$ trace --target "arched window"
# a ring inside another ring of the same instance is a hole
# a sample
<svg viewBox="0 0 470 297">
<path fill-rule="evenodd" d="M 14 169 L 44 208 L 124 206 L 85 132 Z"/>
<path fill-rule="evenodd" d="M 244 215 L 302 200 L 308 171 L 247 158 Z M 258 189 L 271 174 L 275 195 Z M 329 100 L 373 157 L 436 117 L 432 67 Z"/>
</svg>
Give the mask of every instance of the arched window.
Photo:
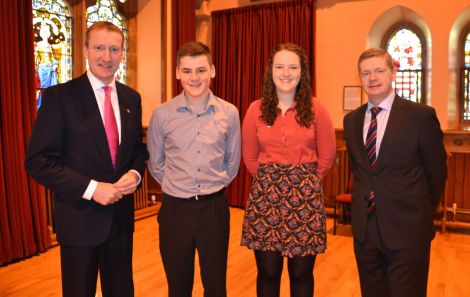
<svg viewBox="0 0 470 297">
<path fill-rule="evenodd" d="M 116 79 L 122 83 L 126 83 L 127 79 L 127 51 L 128 33 L 128 29 L 127 24 L 125 20 L 118 11 L 113 0 L 97 0 L 95 5 L 87 8 L 86 14 L 87 24 L 87 28 L 91 26 L 94 22 L 101 21 L 108 21 L 112 23 L 118 27 L 123 31 L 124 37 L 124 45 L 123 52 L 122 61 L 118 70 L 116 74 Z M 120 0 L 120 2 L 125 2 L 125 0 Z"/>
<path fill-rule="evenodd" d="M 463 56 L 463 63 L 461 71 L 461 75 L 460 82 L 461 80 L 460 95 L 460 116 L 462 124 L 470 124 L 470 98 L 469 94 L 470 74 L 470 23 L 464 32 L 461 44 Z"/>
<path fill-rule="evenodd" d="M 425 103 L 424 72 L 425 59 L 424 55 L 425 51 L 425 44 L 423 34 L 411 24 L 403 24 L 393 27 L 385 37 L 384 47 L 391 55 L 397 67 L 396 79 L 394 84 L 397 94 L 406 99 L 420 103 Z"/>
<path fill-rule="evenodd" d="M 34 53 L 37 88 L 37 108 L 41 103 L 42 93 L 47 87 L 68 81 L 72 78 L 72 18 L 68 4 L 62 0 L 32 0 L 33 13 Z"/>
</svg>

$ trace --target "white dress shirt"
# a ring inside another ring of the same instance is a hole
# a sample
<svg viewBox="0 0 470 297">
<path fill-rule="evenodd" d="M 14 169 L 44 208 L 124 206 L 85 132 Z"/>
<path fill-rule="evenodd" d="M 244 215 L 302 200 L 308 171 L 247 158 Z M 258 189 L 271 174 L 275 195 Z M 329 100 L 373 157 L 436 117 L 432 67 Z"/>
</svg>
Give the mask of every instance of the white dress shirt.
<svg viewBox="0 0 470 297">
<path fill-rule="evenodd" d="M 117 125 L 118 129 L 119 141 L 119 145 L 121 142 L 121 119 L 119 107 L 119 103 L 117 93 L 115 79 L 109 84 L 107 85 L 102 82 L 91 73 L 91 71 L 87 71 L 87 76 L 89 80 L 95 95 L 103 123 L 104 126 L 104 112 L 105 92 L 103 88 L 105 86 L 111 87 L 111 101 Z M 98 184 L 99 181 L 91 180 L 83 196 L 84 199 L 91 200 Z M 135 173 L 138 177 L 138 184 L 140 184 L 141 178 L 139 172 L 135 170 L 129 170 Z"/>
<path fill-rule="evenodd" d="M 395 93 L 391 91 L 391 94 L 384 99 L 377 107 L 383 108 L 377 115 L 377 128 L 376 151 L 376 157 L 378 157 L 379 152 L 381 144 L 385 131 L 390 113 L 393 102 L 395 97 Z M 364 144 L 366 143 L 367 133 L 370 125 L 371 119 L 371 113 L 370 109 L 377 106 L 374 106 L 369 100 L 368 104 L 367 109 L 365 116 L 363 130 L 363 138 Z"/>
</svg>

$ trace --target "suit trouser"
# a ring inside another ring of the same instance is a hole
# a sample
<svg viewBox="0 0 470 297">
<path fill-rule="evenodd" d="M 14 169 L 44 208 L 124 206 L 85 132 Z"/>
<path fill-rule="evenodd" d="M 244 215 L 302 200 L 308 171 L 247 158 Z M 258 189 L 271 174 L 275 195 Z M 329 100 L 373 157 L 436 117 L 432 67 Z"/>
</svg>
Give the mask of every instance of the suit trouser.
<svg viewBox="0 0 470 297">
<path fill-rule="evenodd" d="M 378 228 L 376 217 L 374 213 L 368 220 L 366 241 L 362 242 L 354 241 L 354 250 L 359 273 L 362 297 L 422 297 L 426 296 L 428 275 L 430 256 L 430 243 L 403 249 L 393 250 L 386 247 L 383 241 Z"/>
<path fill-rule="evenodd" d="M 102 245 L 94 247 L 74 247 L 61 245 L 61 258 L 62 288 L 64 297 L 94 297 L 96 292 L 98 270 L 100 274 L 101 290 L 104 297 L 130 297 L 134 296 L 134 290 L 132 270 L 132 260 L 133 234 L 123 233 L 119 220 L 114 219 L 108 239 Z"/>
<path fill-rule="evenodd" d="M 164 193 L 162 206 L 158 215 L 160 244 L 160 251 L 168 283 L 168 296 L 173 297 L 187 297 L 192 296 L 194 273 L 195 251 L 198 251 L 201 276 L 205 297 L 226 297 L 226 277 L 229 231 L 229 223 L 230 215 L 228 205 L 223 193 L 221 191 L 212 198 L 203 200 L 191 200 L 173 197 Z"/>
</svg>

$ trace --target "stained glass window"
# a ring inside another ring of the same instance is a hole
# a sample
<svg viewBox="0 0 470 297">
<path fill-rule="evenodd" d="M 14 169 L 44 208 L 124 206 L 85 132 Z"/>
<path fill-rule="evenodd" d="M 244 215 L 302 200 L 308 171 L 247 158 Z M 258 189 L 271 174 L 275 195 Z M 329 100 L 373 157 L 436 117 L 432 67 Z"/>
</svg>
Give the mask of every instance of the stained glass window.
<svg viewBox="0 0 470 297">
<path fill-rule="evenodd" d="M 404 27 L 392 34 L 387 43 L 387 50 L 391 55 L 397 67 L 396 79 L 394 85 L 397 93 L 404 98 L 416 102 L 424 102 L 423 89 L 423 78 L 424 74 L 422 57 L 423 51 L 422 43 L 416 32 L 408 28 Z"/>
<path fill-rule="evenodd" d="M 33 12 L 34 50 L 35 67 L 36 71 L 37 99 L 37 108 L 41 105 L 42 94 L 45 88 L 54 85 L 68 81 L 72 78 L 72 20 L 69 7 L 63 0 L 32 0 Z"/>
<path fill-rule="evenodd" d="M 470 98 L 469 94 L 470 68 L 470 33 L 469 31 L 464 40 L 464 63 L 462 71 L 462 93 L 461 97 L 462 103 L 462 117 L 464 123 L 470 123 Z"/>
<path fill-rule="evenodd" d="M 466 37 L 465 41 L 463 42 L 465 43 L 464 48 L 464 59 L 465 67 L 470 67 L 470 32 L 469 32 Z"/>
<path fill-rule="evenodd" d="M 97 0 L 95 5 L 88 7 L 86 13 L 87 23 L 87 27 L 89 27 L 94 23 L 98 21 L 108 21 L 112 23 L 118 27 L 123 31 L 124 37 L 124 45 L 123 52 L 122 61 L 118 70 L 116 73 L 116 79 L 122 83 L 126 83 L 127 79 L 127 51 L 128 29 L 127 24 L 125 20 L 120 14 L 117 9 L 113 0 Z"/>
</svg>

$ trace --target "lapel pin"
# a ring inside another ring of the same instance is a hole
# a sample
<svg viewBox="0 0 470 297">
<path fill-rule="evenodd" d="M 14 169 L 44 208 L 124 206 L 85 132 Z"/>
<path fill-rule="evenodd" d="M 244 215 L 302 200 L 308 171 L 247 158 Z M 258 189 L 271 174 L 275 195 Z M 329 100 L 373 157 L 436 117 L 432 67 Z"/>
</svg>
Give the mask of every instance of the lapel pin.
<svg viewBox="0 0 470 297">
<path fill-rule="evenodd" d="M 129 113 L 131 113 L 130 109 L 126 109 L 127 113 L 131 114 Z"/>
</svg>

